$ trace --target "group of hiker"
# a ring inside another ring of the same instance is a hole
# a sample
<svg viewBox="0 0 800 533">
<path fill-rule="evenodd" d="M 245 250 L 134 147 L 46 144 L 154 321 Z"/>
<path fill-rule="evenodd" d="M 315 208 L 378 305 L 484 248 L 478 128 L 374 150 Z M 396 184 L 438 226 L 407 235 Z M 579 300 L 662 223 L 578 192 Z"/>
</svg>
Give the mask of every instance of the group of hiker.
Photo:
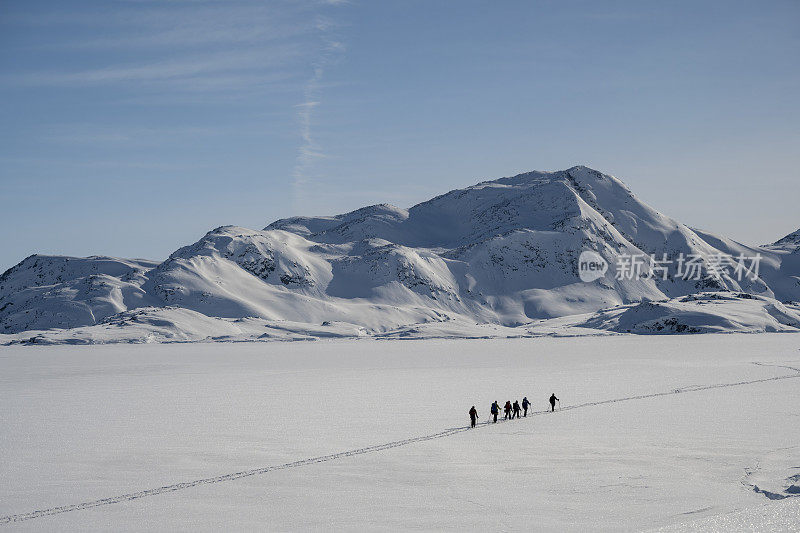
<svg viewBox="0 0 800 533">
<path fill-rule="evenodd" d="M 531 405 L 527 397 L 524 397 L 521 403 L 516 400 L 512 403 L 509 399 L 503 407 L 504 417 L 505 420 L 511 420 L 520 418 L 520 412 L 522 412 L 522 416 L 527 417 L 527 413 Z M 490 411 L 493 422 L 496 424 L 500 410 L 499 402 L 495 401 L 491 404 Z M 469 411 L 471 423 L 471 427 L 475 428 L 478 418 L 478 414 L 474 405 Z M 549 399 L 551 407 L 551 412 L 554 411 L 556 403 L 561 401 L 553 393 Z"/>
</svg>

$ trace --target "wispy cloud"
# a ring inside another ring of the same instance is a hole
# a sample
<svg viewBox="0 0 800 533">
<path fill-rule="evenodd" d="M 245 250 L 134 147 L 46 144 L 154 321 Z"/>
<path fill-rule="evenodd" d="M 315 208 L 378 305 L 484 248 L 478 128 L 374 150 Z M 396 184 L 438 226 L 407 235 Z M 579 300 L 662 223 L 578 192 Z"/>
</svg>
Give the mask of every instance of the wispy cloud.
<svg viewBox="0 0 800 533">
<path fill-rule="evenodd" d="M 49 125 L 47 132 L 40 136 L 42 141 L 73 145 L 78 144 L 105 145 L 124 144 L 129 146 L 133 144 L 140 144 L 144 145 L 161 143 L 165 137 L 196 138 L 211 137 L 231 133 L 231 127 L 221 128 L 217 126 L 188 126 L 155 128 L 151 127 L 121 127 L 108 124 L 87 124 L 65 123 Z"/>
<path fill-rule="evenodd" d="M 282 160 L 282 169 L 270 171 L 277 175 L 290 176 L 294 202 L 301 207 L 314 179 L 318 180 L 318 162 L 327 155 L 314 136 L 319 107 L 323 105 L 323 78 L 344 52 L 337 22 L 329 15 L 341 13 L 342 0 L 198 1 L 119 0 L 87 7 L 55 4 L 46 9 L 27 4 L 0 19 L 0 36 L 5 26 L 15 29 L 13 42 L 5 43 L 0 60 L 0 89 L 25 102 L 27 89 L 49 102 L 55 111 L 29 129 L 56 152 L 69 145 L 72 157 L 93 160 L 102 149 L 113 150 L 122 159 L 135 160 L 143 146 L 158 146 L 162 154 L 196 144 L 212 147 L 211 136 L 224 133 L 228 142 L 250 130 L 248 141 L 277 140 L 270 148 L 282 154 L 297 139 L 295 159 Z M 235 122 L 236 131 L 225 130 Z"/>
<path fill-rule="evenodd" d="M 206 75 L 215 76 L 220 73 L 225 73 L 241 71 L 252 72 L 256 67 L 258 71 L 286 64 L 290 59 L 301 56 L 301 50 L 298 46 L 285 45 L 262 49 L 246 51 L 230 51 L 193 55 L 144 63 L 135 63 L 83 70 L 35 72 L 3 76 L 3 80 L 8 83 L 26 86 L 79 86 L 128 82 L 151 82 L 192 78 L 202 79 Z"/>
<path fill-rule="evenodd" d="M 314 40 L 318 31 L 314 11 L 315 1 L 262 3 L 245 2 L 217 2 L 119 3 L 96 10 L 68 10 L 44 13 L 33 12 L 9 18 L 14 25 L 31 28 L 30 39 L 16 39 L 13 46 L 20 50 L 46 50 L 47 61 L 5 66 L 0 77 L 0 84 L 14 87 L 86 87 L 119 84 L 125 89 L 151 86 L 162 96 L 171 92 L 202 92 L 225 91 L 228 95 L 239 90 L 248 92 L 255 86 L 263 89 L 272 82 L 279 82 L 298 77 L 298 88 L 302 67 L 316 52 Z M 120 99 L 129 96 L 120 91 Z M 35 38 L 46 34 L 48 38 Z"/>
<path fill-rule="evenodd" d="M 301 38 L 309 35 L 315 31 L 310 5 L 302 1 L 285 6 L 249 5 L 230 3 L 214 6 L 196 6 L 175 8 L 170 6 L 144 9 L 138 8 L 131 13 L 115 11 L 100 16 L 94 15 L 75 20 L 73 24 L 102 24 L 113 30 L 109 35 L 71 40 L 58 45 L 76 48 L 151 48 L 165 46 L 182 48 L 203 45 L 230 45 L 264 43 Z"/>
<path fill-rule="evenodd" d="M 332 19 L 324 17 L 318 17 L 315 25 L 321 40 L 321 44 L 317 59 L 312 66 L 312 72 L 305 85 L 303 91 L 304 100 L 297 106 L 297 119 L 299 127 L 301 143 L 298 149 L 294 168 L 292 173 L 293 185 L 293 197 L 294 207 L 300 211 L 308 205 L 308 197 L 311 182 L 320 177 L 315 173 L 317 161 L 327 156 L 315 140 L 313 132 L 315 110 L 321 105 L 321 96 L 322 81 L 327 69 L 340 59 L 345 50 L 344 44 L 335 37 L 335 31 L 338 26 Z M 325 2 L 334 5 L 345 2 L 329 1 Z"/>
</svg>

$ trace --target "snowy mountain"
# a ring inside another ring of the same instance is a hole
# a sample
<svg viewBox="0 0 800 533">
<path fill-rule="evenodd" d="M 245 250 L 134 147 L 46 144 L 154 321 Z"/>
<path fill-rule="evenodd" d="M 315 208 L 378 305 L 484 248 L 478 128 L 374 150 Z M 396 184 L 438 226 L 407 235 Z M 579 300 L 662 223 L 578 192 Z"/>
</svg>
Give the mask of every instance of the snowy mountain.
<svg viewBox="0 0 800 533">
<path fill-rule="evenodd" d="M 449 324 L 450 335 L 519 334 L 553 333 L 553 323 L 590 331 L 670 332 L 796 330 L 800 319 L 800 264 L 796 232 L 770 246 L 751 247 L 683 225 L 644 204 L 619 179 L 582 166 L 558 172 L 530 172 L 453 191 L 407 209 L 382 204 L 335 216 L 280 219 L 260 231 L 230 226 L 217 228 L 161 263 L 107 258 L 30 257 L 0 276 L 0 332 L 9 342 L 35 338 L 25 331 L 79 327 L 79 331 L 37 333 L 38 339 L 133 340 L 199 340 L 209 338 L 260 338 L 290 335 L 384 335 L 429 329 L 431 324 Z M 583 251 L 591 251 L 609 270 L 593 281 L 581 281 L 577 260 Z M 666 321 L 676 327 L 639 327 L 631 317 L 640 314 L 647 304 L 646 322 Z M 748 312 L 731 318 L 725 313 L 743 304 L 739 294 L 748 295 Z M 719 292 L 726 305 L 707 306 L 707 297 L 685 298 Z M 635 257 L 645 276 L 624 275 Z M 609 309 L 621 312 L 625 319 L 608 320 Z M 690 263 L 703 275 L 685 276 Z M 582 317 L 564 323 L 566 316 Z M 684 275 L 674 269 L 676 259 Z"/>
<path fill-rule="evenodd" d="M 796 250 L 800 245 L 800 228 L 798 230 L 789 234 L 769 246 L 773 247 L 786 248 L 792 250 Z"/>
<path fill-rule="evenodd" d="M 98 323 L 105 318 L 129 309 L 157 303 L 141 289 L 148 272 L 158 265 L 155 261 L 129 260 L 95 256 L 84 258 L 32 255 L 0 276 L 0 332 L 12 332 L 36 329 L 61 328 L 70 328 Z"/>
</svg>

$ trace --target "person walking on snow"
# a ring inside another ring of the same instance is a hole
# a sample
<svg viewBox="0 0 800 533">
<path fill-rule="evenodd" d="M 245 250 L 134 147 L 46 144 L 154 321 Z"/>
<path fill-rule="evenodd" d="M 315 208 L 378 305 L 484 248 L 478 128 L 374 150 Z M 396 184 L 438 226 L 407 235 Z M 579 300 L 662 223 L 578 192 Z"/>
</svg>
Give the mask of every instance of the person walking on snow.
<svg viewBox="0 0 800 533">
<path fill-rule="evenodd" d="M 524 397 L 522 402 L 523 414 L 524 417 L 527 417 L 527 411 L 530 405 L 530 403 L 527 398 L 528 397 Z"/>
<path fill-rule="evenodd" d="M 507 401 L 504 406 L 504 412 L 505 414 L 504 419 L 510 419 L 511 415 L 512 405 L 510 401 Z"/>
<path fill-rule="evenodd" d="M 490 407 L 490 411 L 493 417 L 493 423 L 497 423 L 497 418 L 499 411 L 499 406 L 497 402 L 498 401 L 494 401 Z"/>
<path fill-rule="evenodd" d="M 519 403 L 516 399 L 513 405 L 513 409 L 512 420 L 515 416 L 517 419 L 520 418 L 520 407 Z"/>
<path fill-rule="evenodd" d="M 478 417 L 478 415 L 475 406 L 472 406 L 469 412 L 470 417 L 471 421 L 471 426 L 472 428 L 476 427 L 476 421 Z"/>
<path fill-rule="evenodd" d="M 556 394 L 552 393 L 551 398 L 550 396 L 549 401 L 551 405 L 551 412 L 553 412 L 555 407 L 556 402 L 560 400 L 554 395 Z"/>
</svg>

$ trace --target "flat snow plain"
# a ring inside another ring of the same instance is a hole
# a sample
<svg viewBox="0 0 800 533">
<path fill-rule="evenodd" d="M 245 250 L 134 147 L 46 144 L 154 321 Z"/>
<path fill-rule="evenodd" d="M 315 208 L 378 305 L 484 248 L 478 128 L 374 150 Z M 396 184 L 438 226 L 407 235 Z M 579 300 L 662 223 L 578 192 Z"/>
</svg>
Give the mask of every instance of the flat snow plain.
<svg viewBox="0 0 800 533">
<path fill-rule="evenodd" d="M 794 334 L 626 336 L 565 338 L 401 341 L 351 340 L 299 342 L 25 347 L 0 348 L 0 530 L 195 530 L 494 530 L 553 531 L 732 530 L 795 531 L 800 529 L 800 498 L 792 496 L 800 481 L 800 336 Z M 523 399 L 531 399 L 536 413 L 520 420 L 485 425 L 491 400 Z M 466 429 L 468 408 L 474 404 L 481 416 L 477 430 Z M 562 410 L 544 414 L 551 391 L 560 397 Z"/>
</svg>

